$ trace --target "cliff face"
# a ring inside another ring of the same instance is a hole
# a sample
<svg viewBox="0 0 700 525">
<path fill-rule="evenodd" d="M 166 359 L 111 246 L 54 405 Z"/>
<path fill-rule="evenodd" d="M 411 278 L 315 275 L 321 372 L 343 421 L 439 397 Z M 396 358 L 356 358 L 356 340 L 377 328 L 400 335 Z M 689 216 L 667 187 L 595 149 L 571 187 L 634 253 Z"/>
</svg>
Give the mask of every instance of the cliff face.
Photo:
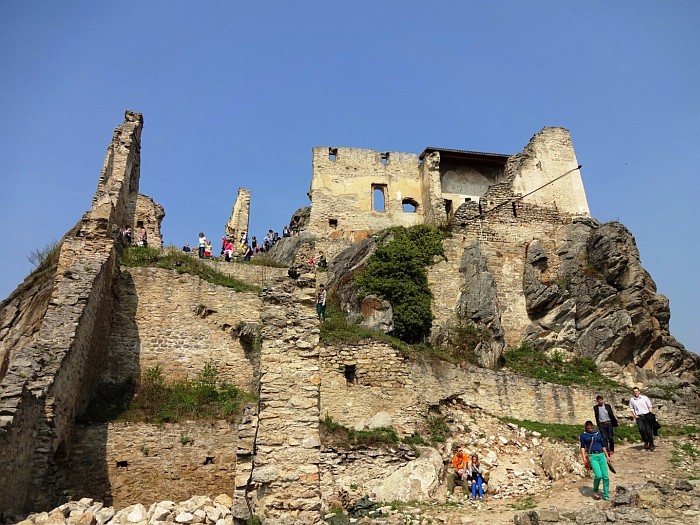
<svg viewBox="0 0 700 525">
<path fill-rule="evenodd" d="M 642 267 L 634 238 L 622 224 L 614 222 L 601 225 L 595 221 L 584 220 L 559 228 L 554 249 L 548 250 L 536 239 L 528 245 L 523 280 L 523 289 L 530 321 L 523 341 L 540 350 L 563 350 L 594 359 L 599 363 L 612 363 L 621 368 L 631 364 L 645 371 L 693 378 L 689 374 L 699 368 L 700 357 L 687 351 L 669 332 L 670 309 L 667 298 L 657 293 L 655 284 L 648 272 Z M 551 272 L 552 260 L 559 264 L 557 272 Z"/>
</svg>

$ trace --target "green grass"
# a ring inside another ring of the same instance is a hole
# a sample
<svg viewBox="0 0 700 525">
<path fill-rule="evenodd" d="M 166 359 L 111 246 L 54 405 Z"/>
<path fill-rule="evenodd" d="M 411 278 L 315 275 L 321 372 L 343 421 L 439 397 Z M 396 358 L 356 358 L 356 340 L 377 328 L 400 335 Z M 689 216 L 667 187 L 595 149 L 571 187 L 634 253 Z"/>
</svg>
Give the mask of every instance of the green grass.
<svg viewBox="0 0 700 525">
<path fill-rule="evenodd" d="M 334 421 L 330 415 L 326 415 L 325 418 L 320 420 L 321 438 L 322 442 L 326 445 L 349 448 L 353 447 L 384 446 L 399 443 L 399 438 L 394 429 L 390 428 L 380 428 L 369 430 L 355 430 L 344 426 Z"/>
<path fill-rule="evenodd" d="M 513 423 L 530 431 L 535 431 L 540 433 L 544 437 L 559 441 L 578 442 L 580 434 L 584 431 L 583 424 L 579 425 L 575 425 L 554 423 L 544 423 L 536 421 L 527 420 L 523 420 L 507 417 L 503 417 L 499 420 L 509 423 Z M 636 426 L 622 425 L 614 429 L 614 436 L 616 443 L 624 440 L 632 443 L 640 441 L 640 437 Z"/>
<path fill-rule="evenodd" d="M 186 420 L 205 420 L 224 419 L 230 421 L 236 421 L 244 405 L 254 400 L 254 396 L 238 388 L 232 384 L 218 379 L 218 372 L 213 364 L 207 362 L 194 380 L 166 381 L 161 368 L 157 366 L 147 370 L 137 387 L 131 380 L 115 386 L 112 390 L 100 390 L 78 421 L 85 423 L 96 423 L 116 420 L 159 424 L 180 422 Z"/>
<path fill-rule="evenodd" d="M 507 504 L 511 509 L 520 511 L 534 509 L 537 505 L 535 500 L 533 496 L 527 496 L 520 499 L 516 502 Z"/>
<path fill-rule="evenodd" d="M 132 267 L 157 267 L 194 275 L 212 284 L 230 288 L 238 292 L 261 292 L 261 287 L 247 284 L 216 270 L 198 258 L 177 250 L 168 250 L 164 253 L 157 249 L 149 247 L 129 246 L 122 251 L 120 262 L 123 266 Z"/>
<path fill-rule="evenodd" d="M 592 387 L 618 388 L 620 384 L 602 375 L 594 361 L 589 358 L 576 357 L 570 360 L 564 360 L 561 354 L 554 354 L 551 358 L 542 352 L 532 349 L 524 344 L 516 349 L 510 350 L 503 354 L 506 368 L 516 374 L 551 383 L 563 385 L 581 384 Z"/>
</svg>

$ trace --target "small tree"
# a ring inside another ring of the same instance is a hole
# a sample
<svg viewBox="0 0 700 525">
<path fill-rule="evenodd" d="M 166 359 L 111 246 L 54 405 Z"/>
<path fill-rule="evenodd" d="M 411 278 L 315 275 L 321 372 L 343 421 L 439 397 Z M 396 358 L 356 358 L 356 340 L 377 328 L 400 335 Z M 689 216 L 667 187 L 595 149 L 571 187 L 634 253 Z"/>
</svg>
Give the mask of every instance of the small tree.
<svg viewBox="0 0 700 525">
<path fill-rule="evenodd" d="M 387 231 L 379 242 L 376 250 L 369 260 L 366 269 L 357 276 L 357 283 L 364 295 L 373 294 L 392 303 L 394 318 L 394 335 L 400 339 L 409 343 L 420 342 L 422 338 L 429 334 L 432 325 L 431 294 L 428 285 L 426 266 L 432 263 L 435 256 L 444 254 L 442 244 L 445 234 L 435 228 L 423 224 L 407 229 L 403 227 L 393 228 Z"/>
</svg>

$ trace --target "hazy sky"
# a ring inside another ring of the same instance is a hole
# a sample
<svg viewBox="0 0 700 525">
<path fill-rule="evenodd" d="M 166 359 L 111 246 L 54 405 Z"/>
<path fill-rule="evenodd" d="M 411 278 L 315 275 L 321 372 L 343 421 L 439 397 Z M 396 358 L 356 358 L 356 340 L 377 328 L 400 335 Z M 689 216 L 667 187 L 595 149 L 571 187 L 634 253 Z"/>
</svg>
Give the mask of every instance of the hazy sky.
<svg viewBox="0 0 700 525">
<path fill-rule="evenodd" d="M 216 240 L 222 234 L 239 186 L 252 193 L 251 234 L 263 235 L 269 227 L 279 231 L 296 209 L 308 204 L 312 146 L 346 146 L 418 153 L 428 146 L 506 153 L 519 152 L 544 125 L 569 128 L 582 171 L 592 215 L 602 221 L 619 220 L 636 236 L 643 264 L 672 304 L 671 332 L 689 349 L 700 353 L 698 253 L 698 149 L 700 134 L 700 1 L 600 1 L 396 2 L 146 1 L 92 2 L 0 1 L 0 160 L 0 222 L 6 235 L 6 249 L 0 261 L 0 297 L 6 297 L 32 269 L 26 255 L 60 237 L 89 209 L 107 147 L 127 108 L 144 113 L 140 190 L 166 207 L 163 229 L 166 244 L 194 243 L 200 230 Z"/>
</svg>

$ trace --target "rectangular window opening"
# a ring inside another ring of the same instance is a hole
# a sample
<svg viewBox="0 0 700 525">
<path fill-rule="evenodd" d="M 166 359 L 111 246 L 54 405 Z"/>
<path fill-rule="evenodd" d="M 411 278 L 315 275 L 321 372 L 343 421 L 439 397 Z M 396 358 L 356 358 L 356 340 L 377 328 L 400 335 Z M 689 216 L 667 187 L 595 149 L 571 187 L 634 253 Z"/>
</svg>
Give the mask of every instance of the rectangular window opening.
<svg viewBox="0 0 700 525">
<path fill-rule="evenodd" d="M 333 228 L 333 229 L 337 228 L 338 224 L 338 220 L 336 219 L 329 219 L 328 224 L 329 222 L 329 227 Z"/>
<path fill-rule="evenodd" d="M 337 148 L 330 148 L 328 149 L 329 159 L 331 161 L 335 161 L 337 157 Z"/>
<path fill-rule="evenodd" d="M 373 211 L 381 212 L 385 211 L 386 198 L 387 186 L 384 184 L 372 184 L 372 207 Z"/>
</svg>

